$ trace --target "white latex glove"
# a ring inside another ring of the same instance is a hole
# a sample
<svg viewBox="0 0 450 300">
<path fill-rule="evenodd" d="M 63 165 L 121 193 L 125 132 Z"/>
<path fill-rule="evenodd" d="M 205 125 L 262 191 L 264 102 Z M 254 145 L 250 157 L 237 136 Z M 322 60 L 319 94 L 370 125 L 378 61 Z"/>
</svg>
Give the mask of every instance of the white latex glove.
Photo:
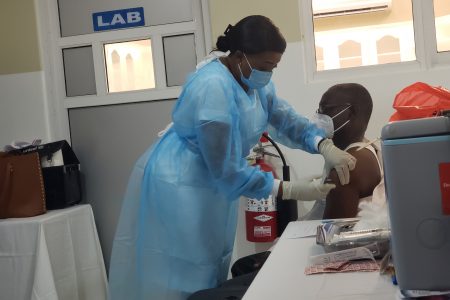
<svg viewBox="0 0 450 300">
<path fill-rule="evenodd" d="M 282 199 L 287 200 L 294 199 L 292 200 L 311 201 L 321 199 L 325 199 L 328 194 L 330 190 L 336 187 L 334 184 L 322 183 L 320 179 L 314 178 L 310 178 L 302 180 L 290 182 L 288 181 L 282 181 Z"/>
<path fill-rule="evenodd" d="M 350 170 L 354 170 L 356 163 L 356 158 L 346 152 L 341 150 L 334 145 L 332 139 L 325 139 L 320 143 L 319 147 L 319 151 L 323 156 L 325 160 L 325 170 L 329 171 L 334 168 L 337 172 L 340 182 L 343 185 L 348 184 L 350 179 Z"/>
</svg>

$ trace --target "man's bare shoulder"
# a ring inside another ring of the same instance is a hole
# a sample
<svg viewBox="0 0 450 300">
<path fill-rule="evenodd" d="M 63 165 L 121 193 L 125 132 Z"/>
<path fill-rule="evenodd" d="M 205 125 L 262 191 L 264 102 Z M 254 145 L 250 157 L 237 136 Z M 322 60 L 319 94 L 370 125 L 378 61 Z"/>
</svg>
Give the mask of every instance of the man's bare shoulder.
<svg viewBox="0 0 450 300">
<path fill-rule="evenodd" d="M 371 150 L 364 148 L 359 150 L 356 148 L 350 148 L 347 152 L 352 155 L 357 159 L 357 162 L 354 170 L 351 171 L 351 180 L 356 180 L 359 184 L 363 190 L 368 186 L 376 186 L 381 179 L 381 175 L 379 163 L 377 158 L 375 154 Z"/>
</svg>

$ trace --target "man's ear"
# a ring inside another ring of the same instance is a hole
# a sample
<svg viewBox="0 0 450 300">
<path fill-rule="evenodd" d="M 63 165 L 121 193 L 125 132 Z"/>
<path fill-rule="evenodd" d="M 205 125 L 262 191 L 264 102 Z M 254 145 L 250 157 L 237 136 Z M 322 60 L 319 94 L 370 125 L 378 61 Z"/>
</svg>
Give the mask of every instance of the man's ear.
<svg viewBox="0 0 450 300">
<path fill-rule="evenodd" d="M 242 61 L 244 59 L 244 55 L 242 51 L 238 50 L 236 50 L 234 54 L 237 60 Z"/>
<path fill-rule="evenodd" d="M 360 107 L 356 105 L 353 105 L 349 108 L 351 112 L 354 116 L 358 116 L 361 112 L 361 111 Z"/>
<path fill-rule="evenodd" d="M 353 105 L 349 108 L 350 112 L 350 120 L 349 125 L 355 125 L 355 122 L 360 122 L 361 116 L 359 114 L 361 113 L 359 107 Z"/>
</svg>

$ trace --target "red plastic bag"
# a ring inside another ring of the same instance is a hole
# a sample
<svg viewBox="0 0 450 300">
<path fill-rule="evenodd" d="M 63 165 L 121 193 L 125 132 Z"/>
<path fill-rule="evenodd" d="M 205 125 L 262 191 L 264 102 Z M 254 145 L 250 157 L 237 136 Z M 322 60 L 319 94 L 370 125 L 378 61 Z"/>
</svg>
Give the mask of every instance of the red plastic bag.
<svg viewBox="0 0 450 300">
<path fill-rule="evenodd" d="M 418 82 L 406 87 L 396 95 L 393 105 L 393 107 L 396 111 L 389 119 L 390 122 L 395 121 L 431 117 L 438 115 L 442 110 L 450 110 L 450 91 L 442 87 L 434 87 L 422 82 Z"/>
</svg>

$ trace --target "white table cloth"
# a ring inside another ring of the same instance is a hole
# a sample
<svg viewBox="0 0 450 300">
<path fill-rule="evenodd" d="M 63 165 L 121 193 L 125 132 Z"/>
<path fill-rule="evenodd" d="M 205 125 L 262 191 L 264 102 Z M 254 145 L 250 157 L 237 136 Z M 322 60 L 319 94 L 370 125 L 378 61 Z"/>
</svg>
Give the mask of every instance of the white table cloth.
<svg viewBox="0 0 450 300">
<path fill-rule="evenodd" d="M 0 220 L 0 299 L 11 300 L 34 300 L 49 299 L 71 300 L 92 299 L 99 300 L 106 299 L 107 291 L 107 282 L 103 258 L 94 221 L 91 205 L 78 205 L 70 208 L 50 211 L 43 215 L 29 218 L 6 219 Z"/>
<path fill-rule="evenodd" d="M 326 274 L 305 275 L 304 271 L 308 263 L 309 256 L 324 253 L 321 246 L 316 245 L 314 237 L 290 239 L 285 236 L 286 231 L 291 234 L 295 224 L 291 222 L 275 246 L 267 261 L 254 280 L 242 300 L 271 300 L 278 299 L 289 300 L 312 299 L 355 300 L 373 300 L 378 299 L 383 300 L 396 299 L 397 287 L 392 284 L 389 276 L 382 276 L 377 272 L 330 273 Z M 321 223 L 317 220 L 315 226 Z"/>
</svg>

